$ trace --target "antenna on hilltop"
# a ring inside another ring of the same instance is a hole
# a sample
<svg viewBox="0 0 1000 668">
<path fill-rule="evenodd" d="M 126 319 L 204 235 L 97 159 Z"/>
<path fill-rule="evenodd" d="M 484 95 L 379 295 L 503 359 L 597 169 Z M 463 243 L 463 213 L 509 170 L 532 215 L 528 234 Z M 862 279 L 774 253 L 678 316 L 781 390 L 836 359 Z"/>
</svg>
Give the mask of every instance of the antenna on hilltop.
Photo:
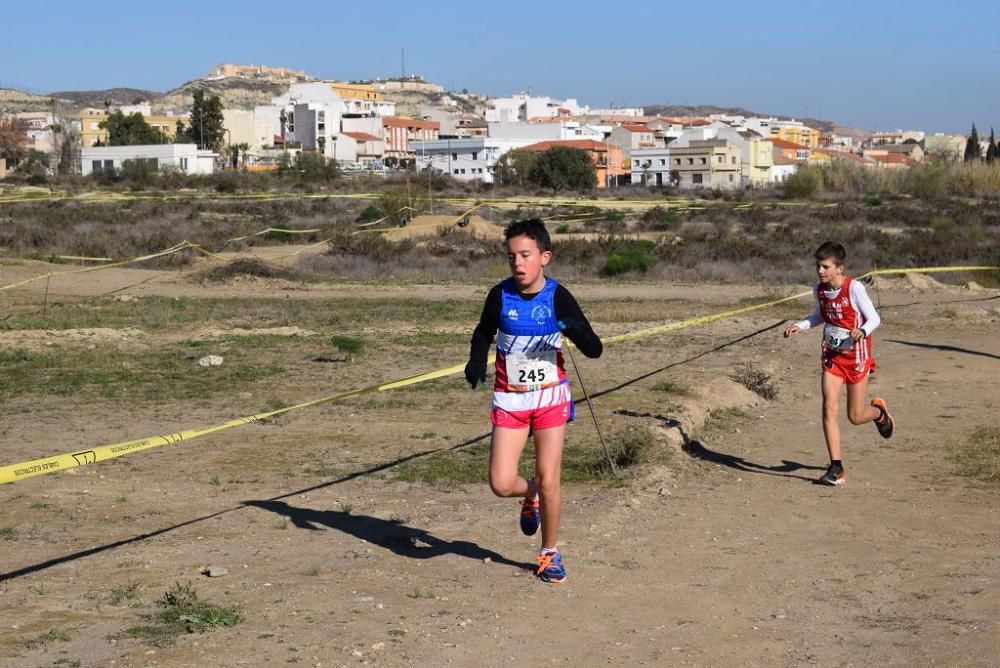
<svg viewBox="0 0 1000 668">
<path fill-rule="evenodd" d="M 406 78 L 405 61 L 405 48 L 401 48 L 401 76 L 404 80 Z"/>
</svg>

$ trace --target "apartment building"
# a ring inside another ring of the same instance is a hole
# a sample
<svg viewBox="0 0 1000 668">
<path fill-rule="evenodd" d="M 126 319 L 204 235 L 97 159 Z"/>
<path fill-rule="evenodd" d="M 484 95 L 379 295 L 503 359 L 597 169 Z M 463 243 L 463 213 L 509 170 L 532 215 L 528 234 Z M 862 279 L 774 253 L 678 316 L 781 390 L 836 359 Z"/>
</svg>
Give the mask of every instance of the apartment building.
<svg viewBox="0 0 1000 668">
<path fill-rule="evenodd" d="M 678 185 L 685 188 L 704 188 L 735 189 L 741 186 L 742 163 L 739 148 L 723 139 L 711 139 L 707 140 L 692 140 L 687 147 L 670 146 L 671 171 Z"/>
<path fill-rule="evenodd" d="M 108 119 L 108 111 L 91 108 L 82 110 L 79 114 L 71 119 L 72 126 L 79 132 L 81 147 L 88 148 L 108 141 L 108 131 L 99 126 Z M 172 140 L 176 138 L 177 122 L 186 123 L 189 116 L 177 116 L 170 114 L 146 114 L 142 113 L 143 108 L 137 107 L 128 108 L 131 113 L 140 113 L 148 125 L 162 133 Z M 120 110 L 126 114 L 125 107 Z"/>
<path fill-rule="evenodd" d="M 385 157 L 392 157 L 400 160 L 415 158 L 416 153 L 410 146 L 410 141 L 430 141 L 438 138 L 440 129 L 440 123 L 433 121 L 422 120 L 405 117 L 385 117 L 380 119 L 381 123 L 382 135 L 385 141 Z"/>
</svg>

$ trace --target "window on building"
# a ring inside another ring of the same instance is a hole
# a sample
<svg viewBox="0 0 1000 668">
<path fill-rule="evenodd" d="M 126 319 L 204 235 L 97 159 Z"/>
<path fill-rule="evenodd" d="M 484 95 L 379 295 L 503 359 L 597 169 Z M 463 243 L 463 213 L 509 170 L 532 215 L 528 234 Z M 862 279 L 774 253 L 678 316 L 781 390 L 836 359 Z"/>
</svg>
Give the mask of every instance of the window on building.
<svg viewBox="0 0 1000 668">
<path fill-rule="evenodd" d="M 456 167 L 453 171 L 453 174 L 457 175 L 458 173 L 459 175 L 459 171 Z"/>
<path fill-rule="evenodd" d="M 478 152 L 472 152 L 472 160 L 477 160 L 478 158 Z"/>
<path fill-rule="evenodd" d="M 724 164 L 724 157 L 723 155 L 719 155 L 718 157 L 717 155 L 717 162 L 721 164 Z"/>
<path fill-rule="evenodd" d="M 687 160 L 687 164 L 689 165 L 693 165 L 694 163 L 694 162 L 693 158 L 688 158 Z"/>
<path fill-rule="evenodd" d="M 705 165 L 707 164 L 707 158 L 705 157 L 701 157 L 700 160 L 700 164 Z"/>
<path fill-rule="evenodd" d="M 695 184 L 702 184 L 703 182 L 703 175 L 700 173 L 694 173 L 692 176 L 692 182 Z"/>
<path fill-rule="evenodd" d="M 458 158 L 458 154 L 456 153 L 452 153 L 452 160 L 457 160 Z"/>
<path fill-rule="evenodd" d="M 114 161 L 112 160 L 104 160 L 103 163 L 103 169 L 108 170 L 113 170 L 114 168 Z"/>
<path fill-rule="evenodd" d="M 95 172 L 100 172 L 102 168 L 102 161 L 100 160 L 92 160 L 92 171 Z"/>
<path fill-rule="evenodd" d="M 666 159 L 661 158 L 660 160 L 659 158 L 659 165 L 664 166 L 666 165 Z"/>
<path fill-rule="evenodd" d="M 732 165 L 736 165 L 737 161 L 735 156 L 731 156 L 731 163 Z"/>
<path fill-rule="evenodd" d="M 679 158 L 675 158 L 675 165 L 680 165 L 681 163 L 681 159 Z"/>
<path fill-rule="evenodd" d="M 729 174 L 729 181 L 732 182 L 734 181 L 734 176 L 733 174 Z"/>
<path fill-rule="evenodd" d="M 466 173 L 466 169 L 465 168 L 461 168 L 460 172 L 461 174 L 465 174 Z"/>
<path fill-rule="evenodd" d="M 640 166 L 640 162 L 638 159 L 634 159 L 634 167 L 638 167 Z"/>
<path fill-rule="evenodd" d="M 188 167 L 188 158 L 184 157 L 180 157 L 182 158 L 179 158 L 179 166 L 181 170 L 186 171 L 187 171 Z"/>
</svg>

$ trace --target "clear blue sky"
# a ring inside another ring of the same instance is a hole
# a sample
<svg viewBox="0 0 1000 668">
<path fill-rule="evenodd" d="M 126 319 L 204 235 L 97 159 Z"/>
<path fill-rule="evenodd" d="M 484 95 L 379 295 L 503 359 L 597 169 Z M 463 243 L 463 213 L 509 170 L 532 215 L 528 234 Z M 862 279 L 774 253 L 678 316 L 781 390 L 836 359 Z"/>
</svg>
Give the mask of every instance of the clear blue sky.
<svg viewBox="0 0 1000 668">
<path fill-rule="evenodd" d="M 298 2 L 209 0 L 197 3 L 37 0 L 8 3 L 0 62 L 0 84 L 44 92 L 125 86 L 165 91 L 206 74 L 213 65 L 224 62 L 263 64 L 301 69 L 321 78 L 357 79 L 400 74 L 402 47 L 406 53 L 406 71 L 453 88 L 504 96 L 529 88 L 535 94 L 575 98 L 588 105 L 707 104 L 742 107 L 765 113 L 817 117 L 868 129 L 918 128 L 929 131 L 966 132 L 974 120 L 981 130 L 1000 123 L 1000 1 L 960 0 L 945 4 L 920 0 L 714 2 L 611 3 L 582 0 L 573 3 L 507 2 Z"/>
</svg>

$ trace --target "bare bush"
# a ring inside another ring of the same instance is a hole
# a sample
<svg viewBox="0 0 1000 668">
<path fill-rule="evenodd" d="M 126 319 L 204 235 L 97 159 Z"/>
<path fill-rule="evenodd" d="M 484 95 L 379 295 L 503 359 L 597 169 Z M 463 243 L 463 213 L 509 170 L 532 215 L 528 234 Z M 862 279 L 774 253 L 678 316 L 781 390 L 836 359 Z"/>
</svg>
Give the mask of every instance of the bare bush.
<svg viewBox="0 0 1000 668">
<path fill-rule="evenodd" d="M 777 387 L 772 383 L 770 374 L 756 366 L 753 362 L 745 362 L 739 364 L 735 367 L 734 372 L 730 377 L 734 381 L 739 383 L 751 391 L 768 400 L 772 400 L 776 398 L 778 394 Z"/>
</svg>

